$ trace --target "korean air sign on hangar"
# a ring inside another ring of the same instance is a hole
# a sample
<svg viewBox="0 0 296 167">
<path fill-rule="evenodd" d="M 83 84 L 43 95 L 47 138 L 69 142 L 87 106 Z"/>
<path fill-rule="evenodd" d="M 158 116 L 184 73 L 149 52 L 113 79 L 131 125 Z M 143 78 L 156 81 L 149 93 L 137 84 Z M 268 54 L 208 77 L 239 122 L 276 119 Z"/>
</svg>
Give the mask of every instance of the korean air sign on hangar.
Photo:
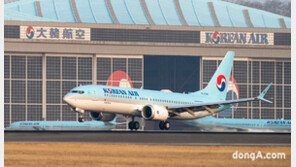
<svg viewBox="0 0 296 167">
<path fill-rule="evenodd" d="M 218 44 L 223 44 L 248 45 L 274 45 L 274 34 L 272 33 L 268 33 L 248 32 L 227 32 L 209 31 L 201 31 L 201 39 L 200 43 L 209 44 L 220 45 Z"/>
<path fill-rule="evenodd" d="M 85 40 L 90 41 L 90 28 L 81 28 L 61 27 L 49 27 L 31 26 L 21 26 L 20 29 L 20 38 L 23 39 L 30 39 L 49 40 Z"/>
</svg>

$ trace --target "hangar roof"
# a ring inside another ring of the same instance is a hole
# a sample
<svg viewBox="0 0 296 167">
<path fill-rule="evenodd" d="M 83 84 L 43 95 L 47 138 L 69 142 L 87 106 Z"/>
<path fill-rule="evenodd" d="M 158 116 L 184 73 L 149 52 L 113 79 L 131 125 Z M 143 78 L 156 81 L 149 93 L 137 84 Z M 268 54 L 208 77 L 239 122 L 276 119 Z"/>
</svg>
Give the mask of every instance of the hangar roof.
<svg viewBox="0 0 296 167">
<path fill-rule="evenodd" d="M 169 25 L 192 26 L 227 27 L 276 28 L 291 28 L 291 18 L 256 9 L 217 0 L 23 0 L 6 4 L 5 5 L 5 20 L 24 21 L 65 22 L 76 23 L 74 22 L 89 23 L 118 24 L 153 25 Z"/>
</svg>

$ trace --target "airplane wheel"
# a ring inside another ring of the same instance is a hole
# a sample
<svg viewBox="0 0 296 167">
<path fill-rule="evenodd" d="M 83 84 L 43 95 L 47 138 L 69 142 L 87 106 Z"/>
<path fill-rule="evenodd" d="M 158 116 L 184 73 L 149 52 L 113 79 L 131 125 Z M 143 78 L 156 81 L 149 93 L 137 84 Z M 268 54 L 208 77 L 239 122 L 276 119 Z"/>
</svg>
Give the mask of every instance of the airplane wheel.
<svg viewBox="0 0 296 167">
<path fill-rule="evenodd" d="M 159 124 L 159 128 L 162 130 L 164 130 L 164 122 L 162 120 Z"/>
<path fill-rule="evenodd" d="M 139 122 L 135 121 L 133 124 L 133 128 L 136 130 L 140 128 L 140 126 Z"/>
<path fill-rule="evenodd" d="M 168 121 L 165 121 L 163 125 L 164 125 L 164 129 L 167 130 L 169 129 L 171 125 L 170 124 Z"/>
<path fill-rule="evenodd" d="M 84 118 L 78 118 L 78 121 L 82 123 L 83 121 L 84 123 Z"/>
<path fill-rule="evenodd" d="M 131 120 L 131 122 L 129 122 L 128 126 L 130 130 L 133 130 L 134 128 L 134 124 Z"/>
</svg>

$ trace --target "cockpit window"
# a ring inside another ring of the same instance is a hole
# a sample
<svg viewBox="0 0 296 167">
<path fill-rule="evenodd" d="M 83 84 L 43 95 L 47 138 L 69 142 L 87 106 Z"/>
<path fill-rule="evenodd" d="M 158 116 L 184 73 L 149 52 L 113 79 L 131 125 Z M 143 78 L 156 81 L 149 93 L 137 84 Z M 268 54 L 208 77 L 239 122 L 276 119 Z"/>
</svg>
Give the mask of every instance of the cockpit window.
<svg viewBox="0 0 296 167">
<path fill-rule="evenodd" d="M 75 93 L 84 94 L 84 91 L 80 90 L 72 90 L 71 93 Z"/>
</svg>

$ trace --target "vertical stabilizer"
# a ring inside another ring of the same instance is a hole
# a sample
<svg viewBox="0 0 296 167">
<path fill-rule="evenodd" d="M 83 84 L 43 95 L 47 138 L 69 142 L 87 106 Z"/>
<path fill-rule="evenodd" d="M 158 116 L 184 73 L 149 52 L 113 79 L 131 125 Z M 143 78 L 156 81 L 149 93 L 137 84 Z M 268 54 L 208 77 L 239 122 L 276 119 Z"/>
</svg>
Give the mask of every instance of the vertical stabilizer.
<svg viewBox="0 0 296 167">
<path fill-rule="evenodd" d="M 197 95 L 202 95 L 206 96 L 219 100 L 224 100 L 226 99 L 227 91 L 228 86 L 232 68 L 233 64 L 233 61 L 235 53 L 232 51 L 228 51 L 223 60 L 214 74 L 207 86 L 207 87 L 199 91 L 191 93 Z"/>
</svg>

